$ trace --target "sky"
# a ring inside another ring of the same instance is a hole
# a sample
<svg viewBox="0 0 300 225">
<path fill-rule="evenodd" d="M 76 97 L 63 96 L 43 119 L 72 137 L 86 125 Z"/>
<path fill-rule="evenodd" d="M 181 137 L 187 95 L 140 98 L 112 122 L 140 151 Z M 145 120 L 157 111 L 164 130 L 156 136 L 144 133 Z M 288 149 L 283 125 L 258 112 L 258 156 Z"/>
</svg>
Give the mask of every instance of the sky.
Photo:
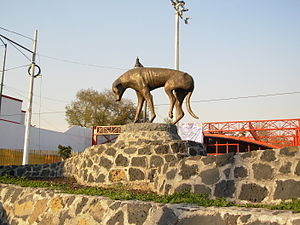
<svg viewBox="0 0 300 225">
<path fill-rule="evenodd" d="M 37 52 L 38 52 L 37 63 L 42 69 L 42 76 L 34 80 L 33 125 L 50 130 L 65 131 L 69 126 L 65 119 L 65 106 L 71 103 L 79 90 L 91 88 L 100 91 L 111 89 L 111 85 L 120 75 L 133 67 L 137 55 L 144 66 L 170 68 L 174 67 L 175 12 L 169 0 L 117 0 L 111 1 L 95 0 L 77 1 L 79 0 L 49 1 L 27 0 L 2 0 L 0 18 L 0 33 L 32 50 L 32 40 L 2 29 L 3 28 L 33 38 L 34 31 L 38 30 Z M 300 118 L 300 12 L 300 0 L 186 0 L 186 7 L 190 10 L 185 14 L 192 17 L 188 25 L 180 21 L 180 70 L 187 72 L 194 77 L 195 87 L 191 100 L 191 106 L 195 114 L 199 116 L 198 121 L 189 115 L 184 104 L 185 117 L 180 122 L 202 123 L 207 122 Z M 23 100 L 23 110 L 27 109 L 27 97 L 29 82 L 28 67 L 12 68 L 27 65 L 31 62 L 14 47 L 8 43 L 6 68 L 11 70 L 6 71 L 4 82 L 4 94 Z M 167 117 L 169 101 L 163 89 L 152 91 L 157 117 L 154 122 L 162 122 Z M 137 103 L 134 90 L 127 90 L 123 97 L 128 98 Z M 1 69 L 4 49 L 0 44 L 0 61 Z M 21 50 L 27 57 L 31 58 L 31 54 Z"/>
</svg>

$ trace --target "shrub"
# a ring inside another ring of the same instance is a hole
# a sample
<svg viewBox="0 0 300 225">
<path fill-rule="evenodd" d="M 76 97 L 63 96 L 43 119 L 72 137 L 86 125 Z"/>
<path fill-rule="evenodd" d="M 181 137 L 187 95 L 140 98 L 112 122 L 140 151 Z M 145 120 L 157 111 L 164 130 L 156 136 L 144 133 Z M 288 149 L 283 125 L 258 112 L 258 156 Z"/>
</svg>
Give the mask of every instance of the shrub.
<svg viewBox="0 0 300 225">
<path fill-rule="evenodd" d="M 70 146 L 66 146 L 58 145 L 58 153 L 61 158 L 63 158 L 63 160 L 67 159 L 67 158 L 71 157 L 71 155 L 72 147 Z"/>
</svg>

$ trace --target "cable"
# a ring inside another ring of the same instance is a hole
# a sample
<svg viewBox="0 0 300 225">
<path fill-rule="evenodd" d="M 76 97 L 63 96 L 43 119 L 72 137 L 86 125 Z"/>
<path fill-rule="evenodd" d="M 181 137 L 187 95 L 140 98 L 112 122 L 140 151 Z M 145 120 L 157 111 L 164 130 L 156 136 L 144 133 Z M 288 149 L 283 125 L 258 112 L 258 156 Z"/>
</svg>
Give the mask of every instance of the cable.
<svg viewBox="0 0 300 225">
<path fill-rule="evenodd" d="M 34 113 L 33 111 L 32 115 L 45 114 L 61 114 L 66 112 L 64 111 L 51 111 L 49 112 L 42 112 L 38 113 L 40 112 Z M 1 117 L 15 116 L 24 115 L 23 113 L 17 113 L 15 114 L 11 114 L 1 115 Z"/>
<path fill-rule="evenodd" d="M 8 32 L 18 35 L 33 41 L 33 39 L 32 38 L 17 32 L 9 30 L 0 26 L 0 30 L 1 29 Z"/>
<path fill-rule="evenodd" d="M 15 43 L 9 42 L 14 48 L 18 51 L 27 59 L 31 62 L 31 59 L 26 55 L 24 54 L 26 53 L 24 53 L 13 44 Z"/>
<path fill-rule="evenodd" d="M 207 99 L 197 100 L 191 101 L 191 103 L 197 103 L 214 102 L 223 101 L 234 100 L 252 98 L 270 97 L 279 96 L 296 94 L 300 94 L 300 91 L 295 91 L 293 92 L 275 93 L 267 94 L 251 95 L 247 96 L 243 96 L 226 98 L 211 99 Z M 47 97 L 43 97 L 44 99 L 48 99 L 48 100 L 60 102 L 65 103 L 71 103 L 68 101 L 60 100 Z M 160 106 L 169 105 L 169 103 L 164 103 L 160 104 L 156 104 L 153 106 Z M 24 93 L 27 93 L 23 91 L 6 85 L 6 87 L 20 91 Z M 40 97 L 39 95 L 35 95 L 36 97 Z"/>
<path fill-rule="evenodd" d="M 7 71 L 13 70 L 17 69 L 27 67 L 31 65 L 29 64 L 25 64 L 27 65 L 18 66 L 6 69 L 4 70 Z M 1 70 L 0 70 L 1 73 L 3 71 Z"/>
<path fill-rule="evenodd" d="M 39 149 L 41 145 L 41 132 L 40 128 L 41 120 L 41 116 L 42 100 L 42 84 L 43 76 L 41 76 L 40 79 L 40 91 L 39 108 L 38 121 L 39 125 L 38 123 L 39 133 Z M 39 65 L 41 65 L 40 58 L 38 55 Z"/>
<path fill-rule="evenodd" d="M 24 46 L 12 40 L 1 34 L 0 33 L 0 37 L 4 38 L 5 39 L 11 43 L 12 43 L 25 50 L 32 53 L 34 52 Z"/>
<path fill-rule="evenodd" d="M 54 125 L 50 123 L 46 120 L 43 118 L 42 117 L 42 121 L 48 125 L 49 126 L 53 128 L 54 129 L 59 130 L 59 128 Z"/>
<path fill-rule="evenodd" d="M 64 103 L 71 103 L 68 101 L 60 100 L 47 97 L 43 97 L 43 99 L 46 99 L 52 101 Z M 39 95 L 35 95 L 37 97 L 41 97 Z"/>
<path fill-rule="evenodd" d="M 66 59 L 62 59 L 50 56 L 46 56 L 46 55 L 39 54 L 39 56 L 54 60 L 58 61 L 63 62 L 74 64 L 85 66 L 101 68 L 108 69 L 112 69 L 125 71 L 127 69 L 122 68 L 107 66 L 98 65 L 92 64 L 88 64 L 79 62 Z"/>
<path fill-rule="evenodd" d="M 10 89 L 10 91 L 18 95 L 19 96 L 21 96 L 23 98 L 27 98 L 27 96 L 23 94 L 25 93 L 25 92 L 15 89 L 16 90 Z M 5 89 L 8 89 L 6 88 L 10 86 L 4 85 Z"/>
<path fill-rule="evenodd" d="M 296 91 L 294 92 L 278 93 L 268 94 L 252 95 L 248 96 L 232 97 L 228 98 L 212 99 L 205 99 L 201 100 L 191 101 L 191 103 L 195 103 L 212 102 L 225 101 L 230 100 L 234 100 L 243 99 L 252 98 L 269 97 L 278 96 L 287 95 L 296 94 L 300 94 L 300 91 Z M 168 105 L 170 104 L 158 104 L 154 106 L 159 106 Z"/>
<path fill-rule="evenodd" d="M 1 46 L 6 46 L 6 43 L 2 40 L 1 36 L 0 39 L 2 43 L 2 45 L 0 45 Z"/>
<path fill-rule="evenodd" d="M 252 98 L 267 97 L 278 96 L 287 95 L 296 94 L 300 94 L 300 91 L 296 91 L 296 92 L 277 93 L 267 94 L 251 95 L 247 96 L 233 97 L 229 98 L 213 99 L 203 100 L 195 101 L 191 101 L 195 103 L 202 102 L 208 102 L 219 101 L 234 100 L 241 99 Z"/>
<path fill-rule="evenodd" d="M 6 85 L 5 84 L 6 88 L 8 87 L 10 89 L 20 92 L 20 93 L 17 93 L 20 95 L 27 98 L 28 97 L 22 94 L 19 94 L 22 93 L 28 94 L 26 93 L 28 92 L 18 89 L 17 89 L 13 87 Z M 52 101 L 64 103 L 69 103 L 71 102 L 67 101 L 51 98 L 47 97 L 43 97 L 41 98 L 46 99 Z M 40 97 L 40 95 L 38 95 L 34 94 L 35 97 Z"/>
</svg>

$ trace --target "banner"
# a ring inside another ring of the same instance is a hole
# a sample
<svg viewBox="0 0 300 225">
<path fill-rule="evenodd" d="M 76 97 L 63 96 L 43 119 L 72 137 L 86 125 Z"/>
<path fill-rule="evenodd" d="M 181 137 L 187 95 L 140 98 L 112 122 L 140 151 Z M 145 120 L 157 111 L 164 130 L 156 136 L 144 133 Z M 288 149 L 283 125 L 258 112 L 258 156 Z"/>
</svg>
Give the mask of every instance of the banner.
<svg viewBox="0 0 300 225">
<path fill-rule="evenodd" d="M 183 140 L 188 140 L 197 142 L 202 143 L 203 143 L 203 133 L 202 124 L 186 123 L 182 123 L 184 124 L 180 124 L 177 126 L 178 134 L 181 138 Z"/>
</svg>

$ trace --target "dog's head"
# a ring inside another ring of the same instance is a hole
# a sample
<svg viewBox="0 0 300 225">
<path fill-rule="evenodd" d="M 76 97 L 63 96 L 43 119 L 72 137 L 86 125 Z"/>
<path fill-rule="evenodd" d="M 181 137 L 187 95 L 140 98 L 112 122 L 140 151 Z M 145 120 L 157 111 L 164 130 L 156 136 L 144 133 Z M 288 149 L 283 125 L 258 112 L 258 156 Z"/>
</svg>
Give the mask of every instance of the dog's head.
<svg viewBox="0 0 300 225">
<path fill-rule="evenodd" d="M 121 79 L 117 79 L 113 84 L 112 86 L 112 90 L 115 96 L 116 101 L 120 101 L 125 90 L 125 89 L 121 81 L 119 80 Z"/>
</svg>

